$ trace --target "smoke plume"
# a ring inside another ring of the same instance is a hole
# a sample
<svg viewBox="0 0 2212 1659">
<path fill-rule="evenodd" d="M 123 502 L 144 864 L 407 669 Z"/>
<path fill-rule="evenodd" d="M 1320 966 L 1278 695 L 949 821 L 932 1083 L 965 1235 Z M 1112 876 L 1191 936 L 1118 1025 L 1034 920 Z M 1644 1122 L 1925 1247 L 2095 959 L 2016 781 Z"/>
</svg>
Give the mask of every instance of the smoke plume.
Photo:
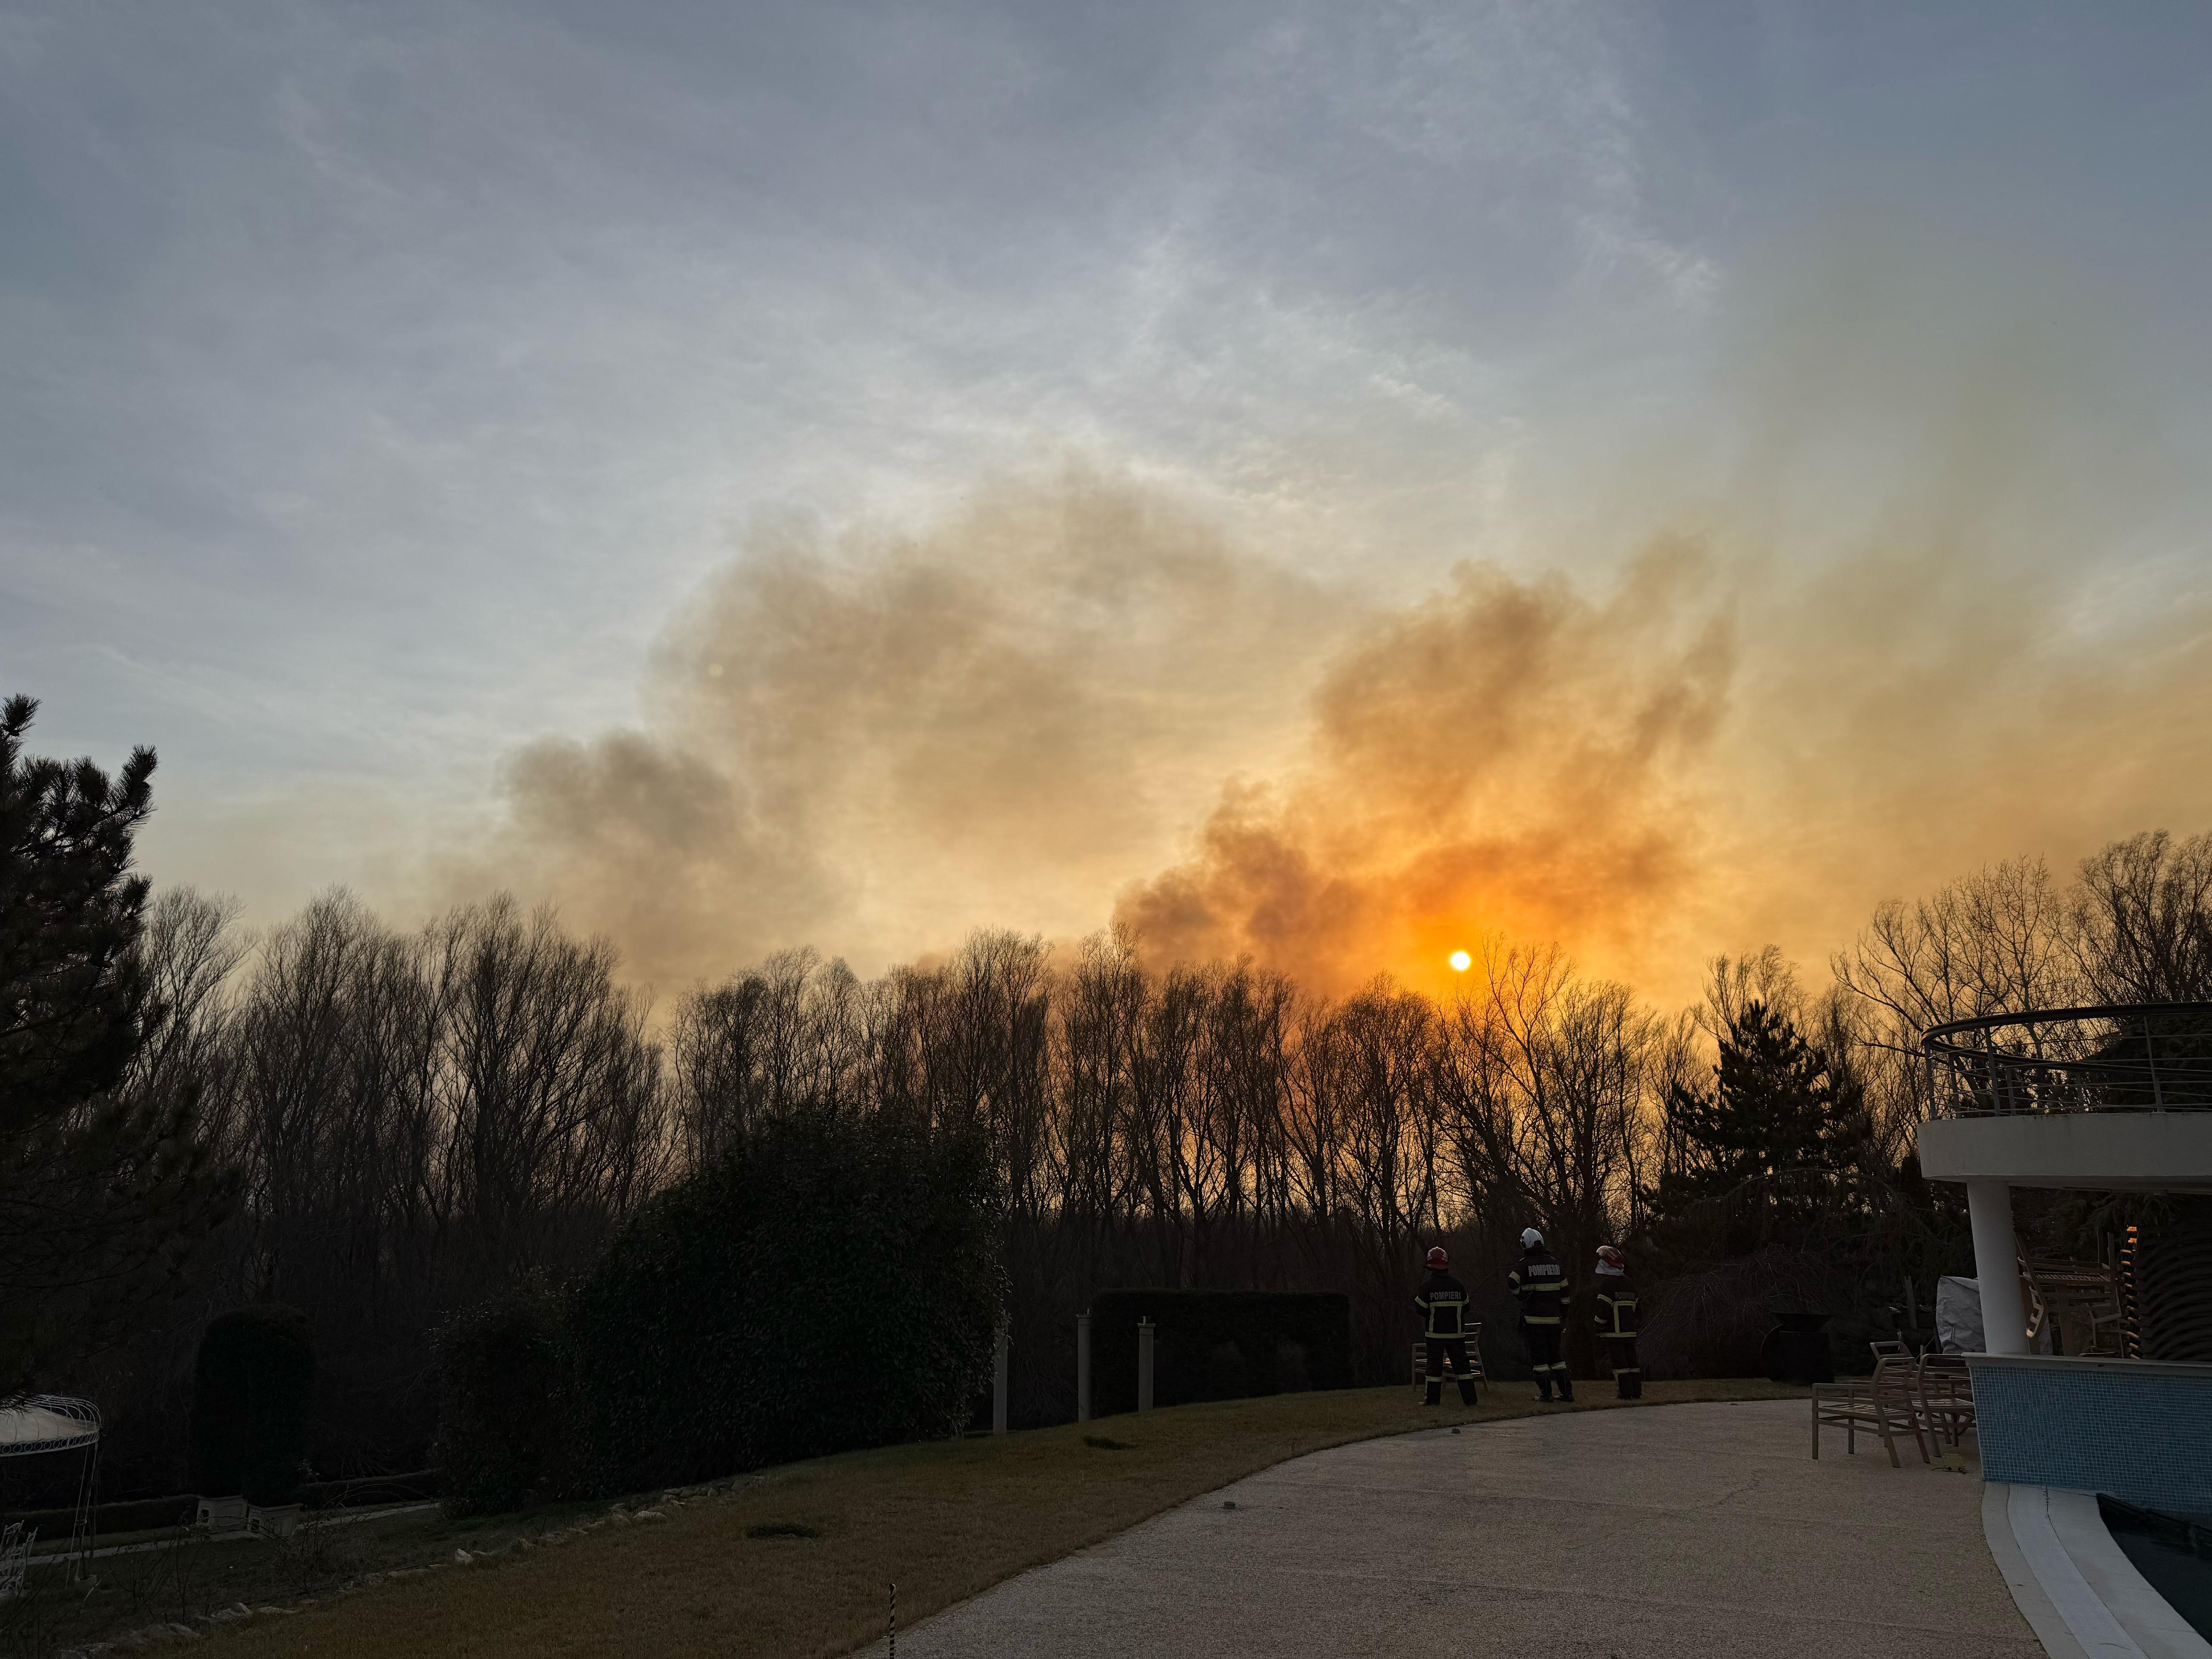
<svg viewBox="0 0 2212 1659">
<path fill-rule="evenodd" d="M 1573 939 L 1611 956 L 1642 935 L 1698 881 L 1705 806 L 1698 783 L 1729 696 L 1736 659 L 1729 599 L 1696 549 L 1673 544 L 1644 553 L 1611 595 L 1593 602 L 1558 576 L 1519 582 L 1492 568 L 1462 567 L 1443 592 L 1407 614 L 1380 619 L 1328 666 L 1314 694 L 1311 763 L 1282 789 L 1233 785 L 1205 824 L 1194 856 L 1122 893 L 1115 915 L 1149 951 L 1176 957 L 1254 956 L 1331 986 L 1359 980 L 1382 966 L 1437 963 L 1485 933 Z"/>
<path fill-rule="evenodd" d="M 1667 995 L 1689 988 L 1702 955 L 1773 941 L 1817 961 L 1883 898 L 2021 852 L 2076 858 L 2113 835 L 2212 823 L 2212 635 L 2201 586 L 2202 501 L 2159 456 L 2155 422 L 2130 399 L 2091 329 L 1998 302 L 1972 282 L 1910 281 L 1842 258 L 1746 322 L 1705 399 L 1644 450 L 1620 449 L 1581 476 L 1572 556 L 1547 568 L 1540 514 L 1498 548 L 1407 545 L 1378 571 L 1273 553 L 1261 518 L 1199 508 L 1112 465 L 993 484 L 942 525 L 832 537 L 803 526 L 760 530 L 669 630 L 653 667 L 644 730 L 538 743 L 511 761 L 506 822 L 480 874 L 557 897 L 574 921 L 611 932 L 644 978 L 681 983 L 803 942 L 876 966 L 997 925 L 1071 938 L 1113 921 L 1155 958 L 1247 955 L 1334 989 L 1386 969 L 1431 989 L 1450 983 L 1445 957 L 1492 933 L 1563 942 L 1588 964 Z M 1376 598 L 1425 570 L 1429 595 L 1408 605 Z"/>
<path fill-rule="evenodd" d="M 641 975 L 667 983 L 718 975 L 765 951 L 808 943 L 873 964 L 955 941 L 987 920 L 1059 933 L 1091 931 L 1115 888 L 1164 852 L 1235 766 L 1287 759 L 1317 663 L 1358 606 L 1325 584 L 1243 550 L 1175 501 L 1125 480 L 1077 471 L 989 487 L 951 521 L 913 536 L 865 532 L 835 539 L 805 524 L 763 528 L 665 635 L 652 672 L 647 729 L 535 743 L 506 768 L 507 820 L 484 859 L 454 875 L 464 887 L 494 880 L 555 897 L 574 921 L 611 933 Z"/>
</svg>

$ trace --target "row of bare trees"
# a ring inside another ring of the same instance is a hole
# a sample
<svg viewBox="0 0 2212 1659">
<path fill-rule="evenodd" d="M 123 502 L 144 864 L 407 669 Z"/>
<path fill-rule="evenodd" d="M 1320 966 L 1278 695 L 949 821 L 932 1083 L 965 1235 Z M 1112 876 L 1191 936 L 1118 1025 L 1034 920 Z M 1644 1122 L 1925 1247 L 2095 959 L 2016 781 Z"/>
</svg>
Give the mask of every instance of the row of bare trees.
<svg viewBox="0 0 2212 1659">
<path fill-rule="evenodd" d="M 1403 1367 L 1409 1275 L 1427 1243 L 1445 1238 L 1479 1292 L 1500 1278 L 1523 1225 L 1540 1225 L 1571 1266 L 1648 1231 L 1654 1194 L 1684 1157 L 1668 1103 L 1709 1077 L 1715 1041 L 1753 1000 L 1783 1011 L 1827 1057 L 1869 1123 L 1837 1231 L 1872 1232 L 1869 1193 L 1910 1191 L 1911 1132 L 1926 1103 L 1917 1033 L 1942 1018 L 2067 1000 L 2212 995 L 2212 842 L 2148 836 L 2106 848 L 2063 888 L 2038 863 L 2001 865 L 1912 905 L 1885 905 L 1815 995 L 1774 951 L 1715 963 L 1703 1004 L 1669 1019 L 1550 950 L 1492 945 L 1462 1000 L 1443 1005 L 1380 980 L 1349 998 L 1324 1000 L 1249 964 L 1147 969 L 1127 941 L 1103 936 L 1062 957 L 1019 935 L 981 933 L 947 961 L 861 981 L 843 963 L 796 951 L 679 999 L 663 1024 L 621 983 L 612 951 L 501 900 L 402 933 L 342 896 L 322 900 L 248 949 L 222 905 L 181 892 L 157 901 L 144 945 L 164 1009 L 125 1086 L 198 1102 L 207 1134 L 243 1183 L 215 1276 L 167 1333 L 150 1333 L 120 1363 L 145 1403 L 172 1395 L 199 1321 L 224 1304 L 269 1297 L 307 1310 L 325 1354 L 319 1455 L 349 1470 L 410 1462 L 428 1437 L 427 1334 L 441 1316 L 524 1276 L 572 1273 L 643 1197 L 773 1120 L 808 1114 L 908 1113 L 984 1131 L 998 1163 L 1016 1340 L 1018 1417 L 1034 1422 L 1073 1413 L 1073 1318 L 1097 1289 L 1119 1285 L 1343 1289 L 1353 1297 L 1357 1367 L 1375 1381 Z"/>
<path fill-rule="evenodd" d="M 188 1370 L 191 1346 L 207 1316 L 243 1301 L 278 1300 L 309 1312 L 323 1359 L 316 1439 L 325 1460 L 345 1470 L 417 1461 L 429 1433 L 428 1333 L 444 1315 L 532 1273 L 559 1277 L 581 1267 L 616 1220 L 658 1185 L 670 1168 L 661 1049 L 647 1032 L 643 1005 L 617 981 L 611 948 L 568 937 L 548 914 L 526 917 L 506 900 L 459 910 L 418 933 L 394 932 L 343 895 L 319 900 L 249 950 L 224 906 L 180 890 L 155 902 L 141 949 L 154 968 L 162 1014 L 123 1086 L 196 1102 L 202 1134 L 239 1179 L 239 1200 L 217 1242 L 216 1268 L 172 1322 L 132 1344 L 120 1384 L 143 1409 L 124 1414 L 148 1426 L 145 1456 L 172 1438 L 151 1425 Z M 129 1420 L 118 1450 L 132 1455 Z"/>
<path fill-rule="evenodd" d="M 1011 1268 L 1036 1411 L 1057 1409 L 1073 1314 L 1097 1287 L 1127 1283 L 1194 1286 L 1337 1285 L 1353 1291 L 1364 1370 L 1382 1375 L 1403 1334 L 1407 1269 L 1434 1237 L 1462 1237 L 1499 1270 L 1521 1227 L 1537 1222 L 1571 1255 L 1634 1231 L 1659 1150 L 1657 1103 L 1693 1066 L 1693 1030 L 1640 1009 L 1625 987 L 1578 977 L 1557 951 L 1492 950 L 1476 996 L 1447 1007 L 1382 981 L 1341 1001 L 1307 998 L 1289 980 L 1238 964 L 1147 972 L 1126 941 L 1094 938 L 1062 969 L 1036 940 L 982 933 L 944 965 L 861 985 L 842 966 L 796 952 L 682 1003 L 671 1036 L 675 1139 L 687 1158 L 708 1157 L 763 1119 L 799 1112 L 913 1111 L 985 1128 L 999 1160 Z"/>
</svg>

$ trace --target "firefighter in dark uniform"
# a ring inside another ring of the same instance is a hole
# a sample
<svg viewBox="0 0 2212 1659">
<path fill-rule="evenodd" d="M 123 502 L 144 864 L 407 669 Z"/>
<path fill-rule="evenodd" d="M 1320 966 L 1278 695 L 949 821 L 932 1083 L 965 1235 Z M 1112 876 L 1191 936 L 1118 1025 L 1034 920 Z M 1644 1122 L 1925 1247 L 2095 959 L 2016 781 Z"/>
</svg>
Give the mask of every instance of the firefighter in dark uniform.
<svg viewBox="0 0 2212 1659">
<path fill-rule="evenodd" d="M 1522 1233 L 1523 1255 L 1509 1275 L 1509 1286 L 1519 1303 L 1521 1331 L 1541 1401 L 1552 1401 L 1555 1383 L 1561 1401 L 1573 1401 L 1571 1381 L 1560 1353 L 1567 1286 L 1563 1267 L 1545 1245 L 1541 1234 L 1532 1227 Z"/>
<path fill-rule="evenodd" d="M 1423 1316 L 1425 1354 L 1425 1404 L 1439 1405 L 1444 1375 L 1449 1369 L 1457 1380 L 1462 1405 L 1474 1406 L 1478 1399 L 1466 1342 L 1468 1295 L 1463 1285 L 1448 1273 L 1448 1255 L 1442 1247 L 1431 1248 L 1425 1259 L 1430 1275 L 1415 1296 L 1415 1305 Z"/>
<path fill-rule="evenodd" d="M 1641 1398 L 1641 1372 L 1637 1355 L 1638 1295 L 1626 1272 L 1625 1256 L 1618 1248 L 1605 1244 L 1597 1250 L 1595 1324 L 1597 1336 L 1617 1385 L 1617 1398 L 1625 1401 Z"/>
</svg>

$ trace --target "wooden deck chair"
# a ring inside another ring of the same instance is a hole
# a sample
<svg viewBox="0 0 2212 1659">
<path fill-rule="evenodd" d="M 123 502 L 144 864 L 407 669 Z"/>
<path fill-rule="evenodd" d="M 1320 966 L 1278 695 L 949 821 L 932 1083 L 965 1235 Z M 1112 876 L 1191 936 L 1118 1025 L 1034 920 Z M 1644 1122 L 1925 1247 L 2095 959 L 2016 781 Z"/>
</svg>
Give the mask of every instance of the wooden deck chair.
<svg viewBox="0 0 2212 1659">
<path fill-rule="evenodd" d="M 1880 1436 L 1894 1468 L 1903 1467 L 1896 1448 L 1899 1437 L 1911 1435 L 1926 1464 L 1932 1461 L 1916 1396 L 1917 1361 L 1900 1341 L 1870 1343 L 1876 1358 L 1873 1376 L 1814 1386 L 1812 1402 L 1813 1457 L 1820 1455 L 1820 1431 L 1834 1425 L 1845 1429 L 1847 1454 L 1855 1454 L 1856 1431 L 1863 1427 Z"/>
<path fill-rule="evenodd" d="M 1923 1425 L 1939 1445 L 1947 1438 L 1954 1447 L 1960 1445 L 1963 1434 L 1976 1429 L 1975 1409 L 1971 1376 L 1962 1356 L 1932 1353 L 1922 1357 L 1915 1376 L 1916 1389 Z"/>
<path fill-rule="evenodd" d="M 2031 1314 L 2028 1338 L 2032 1345 L 2048 1332 L 2052 1352 L 2121 1357 L 2124 1346 L 2119 1285 L 2114 1267 L 2100 1261 L 2023 1258 L 2019 1264 Z"/>
<path fill-rule="evenodd" d="M 1465 1336 L 1470 1375 L 1480 1389 L 1489 1382 L 1480 1350 L 1481 1321 L 1465 1323 Z M 1425 1393 L 1426 1355 L 1425 1338 L 1413 1340 L 1411 1358 L 1411 1379 L 1416 1389 Z"/>
</svg>

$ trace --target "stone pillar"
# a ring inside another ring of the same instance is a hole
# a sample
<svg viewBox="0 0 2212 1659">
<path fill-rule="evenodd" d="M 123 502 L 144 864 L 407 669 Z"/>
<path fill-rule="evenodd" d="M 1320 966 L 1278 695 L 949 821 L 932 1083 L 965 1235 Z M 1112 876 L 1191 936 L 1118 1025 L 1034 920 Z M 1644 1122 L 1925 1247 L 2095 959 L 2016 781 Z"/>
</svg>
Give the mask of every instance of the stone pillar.
<svg viewBox="0 0 2212 1659">
<path fill-rule="evenodd" d="M 1009 1331 L 1003 1322 L 997 1331 L 994 1360 L 994 1386 L 993 1415 L 993 1433 L 1004 1436 L 1008 1431 L 1009 1411 Z"/>
<path fill-rule="evenodd" d="M 1077 1316 L 1077 1420 L 1081 1424 L 1092 1419 L 1091 1349 L 1091 1315 L 1086 1310 Z"/>
<path fill-rule="evenodd" d="M 2026 1354 L 2029 1349 L 2008 1186 L 1998 1180 L 1971 1179 L 1966 1182 L 1982 1312 L 1985 1351 L 1993 1354 Z"/>
<path fill-rule="evenodd" d="M 1139 1413 L 1148 1413 L 1153 1409 L 1155 1336 L 1156 1328 L 1148 1319 L 1140 1319 L 1137 1328 L 1138 1347 L 1138 1410 Z"/>
</svg>

